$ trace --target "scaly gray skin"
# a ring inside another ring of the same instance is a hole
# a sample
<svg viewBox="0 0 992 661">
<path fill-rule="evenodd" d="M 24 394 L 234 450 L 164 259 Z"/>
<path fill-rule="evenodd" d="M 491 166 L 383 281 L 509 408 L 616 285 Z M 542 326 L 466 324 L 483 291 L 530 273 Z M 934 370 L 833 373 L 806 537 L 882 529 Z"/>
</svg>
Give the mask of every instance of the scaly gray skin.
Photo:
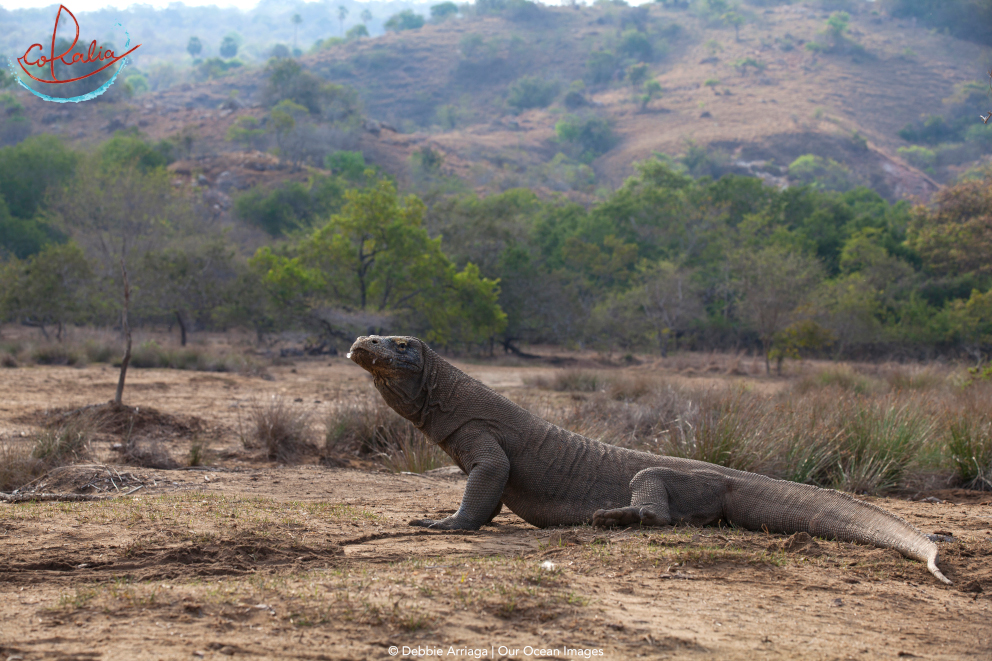
<svg viewBox="0 0 992 661">
<path fill-rule="evenodd" d="M 926 562 L 931 574 L 950 585 L 936 565 L 938 550 L 934 542 L 901 518 L 839 492 L 743 472 L 700 461 L 656 455 L 605 444 L 568 431 L 535 416 L 446 362 L 423 342 L 415 337 L 382 337 L 373 335 L 355 340 L 348 357 L 373 375 L 375 385 L 389 406 L 415 425 L 433 442 L 443 449 L 469 477 L 458 513 L 444 519 L 412 521 L 411 525 L 442 529 L 477 529 L 493 520 L 504 504 L 521 518 L 538 527 L 589 524 L 600 526 L 632 525 L 713 524 L 721 520 L 746 529 L 786 533 L 806 532 L 812 535 L 896 549 L 905 556 Z"/>
</svg>

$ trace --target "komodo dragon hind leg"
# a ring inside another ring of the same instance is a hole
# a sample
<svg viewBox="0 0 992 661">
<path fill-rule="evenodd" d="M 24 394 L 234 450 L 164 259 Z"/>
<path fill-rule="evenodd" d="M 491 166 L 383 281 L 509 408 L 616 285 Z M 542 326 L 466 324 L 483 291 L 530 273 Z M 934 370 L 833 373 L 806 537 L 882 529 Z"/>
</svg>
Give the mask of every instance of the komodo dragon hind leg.
<svg viewBox="0 0 992 661">
<path fill-rule="evenodd" d="M 604 527 L 633 525 L 660 526 L 681 523 L 704 525 L 715 522 L 723 516 L 723 495 L 726 491 L 725 482 L 719 474 L 711 471 L 681 471 L 667 468 L 655 467 L 639 471 L 630 482 L 632 497 L 630 507 L 596 511 L 593 516 L 593 525 Z"/>
</svg>

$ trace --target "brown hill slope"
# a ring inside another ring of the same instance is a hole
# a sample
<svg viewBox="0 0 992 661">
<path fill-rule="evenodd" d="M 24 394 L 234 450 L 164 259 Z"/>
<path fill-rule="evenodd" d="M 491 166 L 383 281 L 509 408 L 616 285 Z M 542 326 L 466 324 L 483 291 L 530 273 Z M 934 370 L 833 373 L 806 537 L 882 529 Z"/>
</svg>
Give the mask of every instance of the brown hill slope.
<svg viewBox="0 0 992 661">
<path fill-rule="evenodd" d="M 783 167 L 805 152 L 827 156 L 848 166 L 860 181 L 871 184 L 890 198 L 930 195 L 938 184 L 897 157 L 896 149 L 907 144 L 896 135 L 901 127 L 925 113 L 938 113 L 957 84 L 981 79 L 988 66 L 988 49 L 868 12 L 852 16 L 849 39 L 865 49 L 831 54 L 808 52 L 803 45 L 818 38 L 828 14 L 797 5 L 753 11 L 736 41 L 733 29 L 655 4 L 642 8 L 546 8 L 535 20 L 515 21 L 492 17 L 465 19 L 377 38 L 342 44 L 300 59 L 304 66 L 330 81 L 354 86 L 363 100 L 366 114 L 398 128 L 358 132 L 351 146 L 396 175 L 405 175 L 409 153 L 425 144 L 445 153 L 445 168 L 481 190 L 497 190 L 516 185 L 542 186 L 551 190 L 583 189 L 556 175 L 548 162 L 563 148 L 555 139 L 555 124 L 568 114 L 560 96 L 550 107 L 513 114 L 506 101 L 508 85 L 525 74 L 559 82 L 561 90 L 588 75 L 587 58 L 593 49 L 615 49 L 621 33 L 639 24 L 668 37 L 669 53 L 649 63 L 649 73 L 663 85 L 663 95 L 643 109 L 622 80 L 583 89 L 587 105 L 577 112 L 610 120 L 617 144 L 591 162 L 597 185 L 615 186 L 632 171 L 631 164 L 655 153 L 680 154 L 692 142 L 705 147 L 727 167 L 782 183 Z M 83 104 L 67 109 L 25 99 L 40 129 L 62 133 L 79 142 L 96 142 L 118 127 L 135 126 L 158 140 L 191 126 L 197 133 L 196 153 L 205 155 L 237 149 L 223 139 L 228 126 L 244 113 L 261 117 L 265 110 L 253 106 L 262 80 L 259 71 L 143 96 L 127 104 Z M 748 57 L 759 65 L 741 72 L 735 65 Z M 289 177 L 291 168 L 276 168 L 270 178 Z M 227 101 L 234 90 L 249 107 Z M 851 138 L 857 131 L 868 144 Z"/>
</svg>

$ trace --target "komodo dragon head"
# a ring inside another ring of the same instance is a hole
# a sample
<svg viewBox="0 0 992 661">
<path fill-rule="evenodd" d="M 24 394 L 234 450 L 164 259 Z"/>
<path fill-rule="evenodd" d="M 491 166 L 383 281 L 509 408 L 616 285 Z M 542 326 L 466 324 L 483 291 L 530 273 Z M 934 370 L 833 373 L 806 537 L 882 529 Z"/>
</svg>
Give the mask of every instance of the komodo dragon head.
<svg viewBox="0 0 992 661">
<path fill-rule="evenodd" d="M 430 349 L 419 338 L 402 336 L 381 336 L 373 335 L 356 338 L 347 357 L 372 374 L 375 385 L 389 405 L 410 420 L 421 409 L 425 392 L 423 384 L 424 369 L 429 359 Z"/>
</svg>

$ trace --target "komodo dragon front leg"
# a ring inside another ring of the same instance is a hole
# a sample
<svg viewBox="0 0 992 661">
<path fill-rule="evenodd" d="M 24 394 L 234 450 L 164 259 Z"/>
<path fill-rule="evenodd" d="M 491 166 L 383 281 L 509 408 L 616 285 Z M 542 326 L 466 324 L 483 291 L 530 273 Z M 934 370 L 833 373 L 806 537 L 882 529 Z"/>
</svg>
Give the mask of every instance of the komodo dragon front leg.
<svg viewBox="0 0 992 661">
<path fill-rule="evenodd" d="M 447 530 L 477 530 L 492 520 L 502 509 L 503 490 L 509 478 L 510 462 L 502 448 L 491 435 L 464 428 L 454 433 L 445 444 L 445 449 L 454 457 L 469 476 L 460 507 L 456 514 L 441 520 L 424 519 L 411 521 L 410 525 Z"/>
</svg>

